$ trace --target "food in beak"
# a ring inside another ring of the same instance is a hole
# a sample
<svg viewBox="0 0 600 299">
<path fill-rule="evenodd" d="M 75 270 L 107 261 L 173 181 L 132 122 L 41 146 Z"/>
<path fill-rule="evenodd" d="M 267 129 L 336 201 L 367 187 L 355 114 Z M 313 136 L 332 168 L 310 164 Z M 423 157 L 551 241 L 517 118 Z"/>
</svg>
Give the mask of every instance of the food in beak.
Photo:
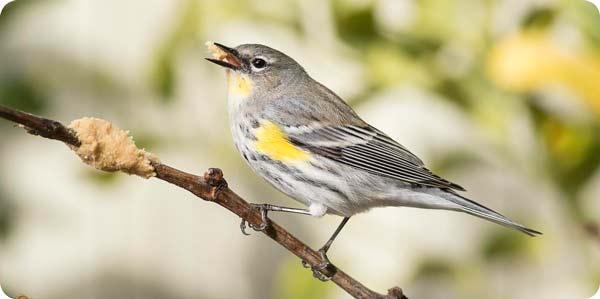
<svg viewBox="0 0 600 299">
<path fill-rule="evenodd" d="M 241 65 L 241 62 L 237 56 L 237 51 L 233 49 L 220 44 L 209 41 L 205 43 L 208 49 L 212 53 L 213 58 L 206 58 L 207 60 L 224 67 L 236 70 L 240 69 Z"/>
</svg>

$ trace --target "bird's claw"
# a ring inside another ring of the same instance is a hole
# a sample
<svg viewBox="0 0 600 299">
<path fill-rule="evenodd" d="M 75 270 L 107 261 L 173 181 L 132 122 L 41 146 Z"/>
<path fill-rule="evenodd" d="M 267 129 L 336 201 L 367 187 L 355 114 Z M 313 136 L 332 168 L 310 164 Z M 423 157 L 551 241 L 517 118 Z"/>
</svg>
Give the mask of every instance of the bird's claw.
<svg viewBox="0 0 600 299">
<path fill-rule="evenodd" d="M 249 223 L 249 226 L 256 231 L 263 231 L 267 228 L 269 220 L 267 216 L 267 214 L 269 210 L 269 205 L 267 204 L 251 204 L 252 206 L 260 211 L 261 215 L 261 224 L 257 226 L 255 226 Z"/>
<path fill-rule="evenodd" d="M 258 209 L 261 213 L 261 220 L 262 220 L 260 225 L 256 226 L 250 223 L 247 223 L 249 227 L 256 231 L 263 231 L 267 228 L 269 220 L 267 216 L 269 209 L 269 205 L 267 204 L 250 204 L 252 207 Z M 250 235 L 245 230 L 247 226 L 246 225 L 247 222 L 243 217 L 240 225 L 240 229 L 244 235 Z"/>
<path fill-rule="evenodd" d="M 311 266 L 309 263 L 304 260 L 302 262 L 303 267 L 305 268 L 309 268 L 313 271 L 313 276 L 323 282 L 331 280 L 333 278 L 332 274 L 331 276 L 323 272 L 331 265 L 331 263 L 328 258 L 324 249 L 321 249 L 317 252 L 320 254 L 321 258 L 321 263 L 315 266 Z"/>
<path fill-rule="evenodd" d="M 247 236 L 250 235 L 250 234 L 246 232 L 246 220 L 242 218 L 240 225 L 240 229 L 242 233 L 242 234 Z"/>
</svg>

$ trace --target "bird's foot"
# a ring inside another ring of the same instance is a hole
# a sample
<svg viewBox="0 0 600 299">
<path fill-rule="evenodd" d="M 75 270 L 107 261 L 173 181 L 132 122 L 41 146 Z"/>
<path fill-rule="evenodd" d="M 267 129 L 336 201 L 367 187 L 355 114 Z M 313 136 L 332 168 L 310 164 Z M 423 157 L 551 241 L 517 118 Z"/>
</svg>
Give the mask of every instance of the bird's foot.
<svg viewBox="0 0 600 299">
<path fill-rule="evenodd" d="M 254 230 L 257 231 L 263 231 L 267 228 L 269 221 L 267 214 L 270 209 L 270 205 L 266 204 L 251 204 L 253 203 L 249 204 L 254 208 L 259 210 L 261 214 L 261 220 L 262 220 L 260 225 L 256 226 L 248 222 L 248 226 Z M 244 235 L 248 235 L 250 234 L 245 231 L 247 221 L 243 218 L 240 225 L 241 230 Z"/>
<path fill-rule="evenodd" d="M 329 259 L 326 254 L 326 249 L 322 248 L 317 251 L 318 252 L 321 258 L 321 263 L 317 265 L 313 266 L 309 265 L 306 261 L 303 260 L 302 263 L 303 267 L 311 269 L 314 277 L 324 282 L 332 279 L 334 275 L 330 275 L 325 272 L 326 269 L 332 265 Z"/>
</svg>

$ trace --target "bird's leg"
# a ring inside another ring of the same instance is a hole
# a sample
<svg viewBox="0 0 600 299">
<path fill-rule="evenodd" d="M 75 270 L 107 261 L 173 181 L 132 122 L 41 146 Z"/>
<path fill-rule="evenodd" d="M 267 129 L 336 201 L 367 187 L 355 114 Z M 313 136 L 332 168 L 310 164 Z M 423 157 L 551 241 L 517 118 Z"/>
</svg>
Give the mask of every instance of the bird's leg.
<svg viewBox="0 0 600 299">
<path fill-rule="evenodd" d="M 302 214 L 306 215 L 310 215 L 309 210 L 296 208 L 284 207 L 267 204 L 251 204 L 254 208 L 258 209 L 261 213 L 262 223 L 258 226 L 253 226 L 251 223 L 249 226 L 256 231 L 261 231 L 265 230 L 268 225 L 268 219 L 267 215 L 269 211 L 284 212 Z M 240 226 L 240 228 L 243 234 L 250 235 L 245 232 L 246 224 L 246 220 L 242 219 Z"/>
<path fill-rule="evenodd" d="M 325 275 L 322 271 L 326 269 L 331 264 L 327 256 L 327 253 L 331 246 L 333 242 L 351 217 L 345 217 L 342 221 L 338 226 L 333 234 L 324 245 L 317 251 L 320 255 L 321 259 L 321 263 L 319 265 L 313 266 L 311 268 L 313 272 L 313 276 L 317 278 L 322 281 L 328 281 L 333 277 Z M 303 260 L 303 266 L 309 267 L 307 263 Z"/>
</svg>

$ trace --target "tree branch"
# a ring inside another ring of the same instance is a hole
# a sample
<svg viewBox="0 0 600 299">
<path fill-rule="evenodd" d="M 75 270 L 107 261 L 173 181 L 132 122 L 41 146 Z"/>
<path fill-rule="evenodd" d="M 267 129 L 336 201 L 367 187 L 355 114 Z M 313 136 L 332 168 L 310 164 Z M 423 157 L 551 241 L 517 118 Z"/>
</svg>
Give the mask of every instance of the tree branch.
<svg viewBox="0 0 600 299">
<path fill-rule="evenodd" d="M 153 161 L 152 165 L 157 178 L 175 185 L 189 191 L 198 197 L 207 201 L 213 202 L 227 209 L 245 220 L 254 227 L 259 227 L 262 223 L 261 213 L 252 207 L 248 202 L 229 189 L 220 169 L 214 168 L 209 169 L 202 177 L 184 172 L 159 162 Z M 59 122 L 9 108 L 0 105 L 0 117 L 4 118 L 19 124 L 31 134 L 61 141 L 77 149 L 82 143 L 73 131 Z M 389 290 L 386 296 L 373 291 L 354 279 L 334 265 L 332 265 L 324 270 L 324 274 L 332 277 L 332 281 L 355 298 L 372 299 L 407 299 L 400 288 L 396 287 Z M 322 263 L 320 255 L 276 223 L 269 219 L 267 227 L 263 233 L 311 266 L 316 266 Z"/>
</svg>

